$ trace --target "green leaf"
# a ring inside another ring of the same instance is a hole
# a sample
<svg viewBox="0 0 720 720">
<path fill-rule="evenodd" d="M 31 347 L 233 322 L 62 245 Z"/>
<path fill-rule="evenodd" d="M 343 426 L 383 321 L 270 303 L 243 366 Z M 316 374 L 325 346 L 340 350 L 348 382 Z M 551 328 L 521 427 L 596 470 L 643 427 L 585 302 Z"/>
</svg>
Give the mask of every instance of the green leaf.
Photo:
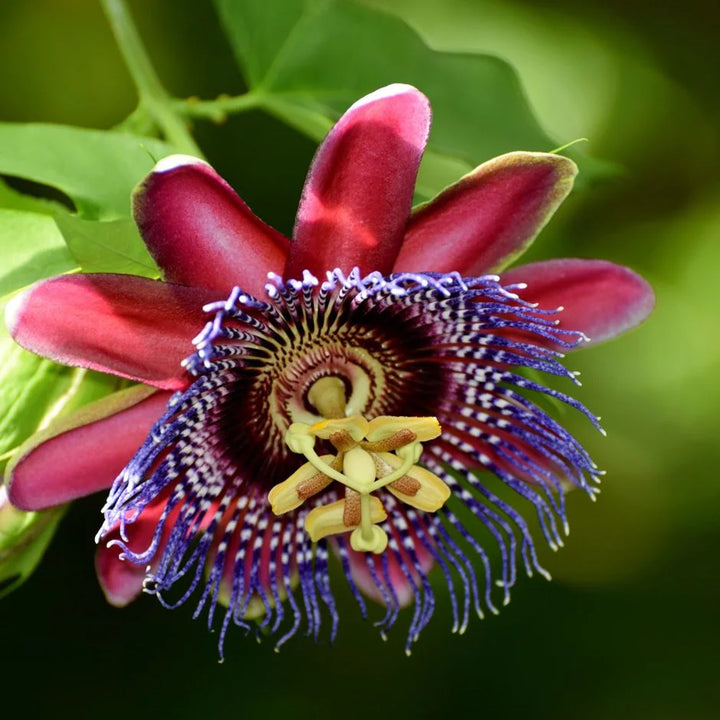
<svg viewBox="0 0 720 720">
<path fill-rule="evenodd" d="M 80 214 L 89 218 L 112 219 L 130 216 L 130 195 L 133 188 L 151 168 L 155 161 L 173 152 L 170 146 L 162 142 L 115 131 L 102 131 L 57 125 L 0 123 L 0 174 L 18 177 L 54 187 L 67 195 L 75 204 Z"/>
<path fill-rule="evenodd" d="M 442 4 L 434 0 L 362 0 L 363 4 L 384 9 L 408 23 L 433 47 L 447 51 L 459 51 L 503 56 L 516 70 L 530 103 L 542 126 L 548 129 L 563 142 L 586 135 L 592 140 L 604 132 L 602 126 L 608 119 L 608 111 L 617 101 L 619 74 L 622 70 L 618 51 L 620 47 L 599 23 L 582 22 L 581 15 L 563 11 L 560 6 L 540 3 L 502 2 L 495 0 L 443 0 Z"/>
<path fill-rule="evenodd" d="M 140 236 L 135 223 L 128 218 L 105 222 L 84 219 L 68 214 L 57 214 L 55 219 L 69 251 L 83 272 L 122 273 L 154 278 L 159 276 L 159 271 Z"/>
<path fill-rule="evenodd" d="M 0 209 L 0 253 L 3 259 L 2 272 L 0 279 L 0 297 L 48 276 L 63 273 L 76 268 L 77 264 L 66 247 L 63 237 L 52 216 L 18 210 Z"/>
<path fill-rule="evenodd" d="M 506 62 L 489 55 L 439 52 L 431 49 L 400 19 L 354 3 L 329 0 L 286 0 L 282 12 L 269 12 L 266 0 L 215 0 L 219 14 L 250 88 L 265 109 L 317 140 L 351 103 L 369 92 L 389 83 L 402 82 L 413 84 L 428 96 L 433 106 L 434 122 L 428 149 L 432 159 L 424 165 L 418 194 L 429 198 L 448 184 L 448 163 L 459 165 L 465 171 L 494 156 L 517 149 L 549 151 L 559 144 L 542 131 L 528 106 L 514 70 Z"/>
</svg>

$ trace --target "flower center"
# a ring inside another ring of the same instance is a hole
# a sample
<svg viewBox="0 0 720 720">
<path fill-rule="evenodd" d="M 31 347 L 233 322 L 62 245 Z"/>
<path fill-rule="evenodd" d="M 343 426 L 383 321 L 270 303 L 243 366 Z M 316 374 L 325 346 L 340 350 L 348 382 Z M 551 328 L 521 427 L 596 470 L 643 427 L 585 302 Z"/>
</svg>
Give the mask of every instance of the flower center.
<svg viewBox="0 0 720 720">
<path fill-rule="evenodd" d="M 381 400 L 386 381 L 384 367 L 369 353 L 362 348 L 349 346 L 337 341 L 328 342 L 324 337 L 307 339 L 307 346 L 295 351 L 295 357 L 286 362 L 274 380 L 269 400 L 269 408 L 274 421 L 279 427 L 287 429 L 291 422 L 303 422 L 311 424 L 317 421 L 319 417 L 334 417 L 319 412 L 317 404 L 310 396 L 311 389 L 315 387 L 320 372 L 343 386 L 343 414 L 360 414 L 369 406 Z M 285 358 L 279 358 L 279 365 Z"/>
<path fill-rule="evenodd" d="M 450 489 L 439 477 L 417 465 L 422 449 L 421 442 L 437 438 L 442 430 L 435 417 L 415 417 L 381 416 L 369 421 L 361 415 L 348 415 L 344 381 L 335 376 L 326 376 L 313 383 L 307 395 L 309 401 L 324 419 L 314 423 L 295 422 L 289 427 L 284 440 L 292 452 L 304 455 L 308 461 L 286 480 L 273 487 L 268 496 L 273 512 L 280 515 L 295 509 L 308 499 L 323 491 L 333 482 L 340 482 L 345 488 L 345 498 L 326 505 L 317 505 L 306 517 L 305 528 L 313 541 L 329 535 L 351 531 L 350 542 L 353 550 L 381 554 L 389 544 L 387 534 L 378 524 L 387 518 L 384 506 L 374 493 L 384 487 L 405 503 L 428 512 L 439 510 L 450 495 Z M 335 453 L 317 455 L 314 445 L 318 439 L 330 443 Z"/>
</svg>

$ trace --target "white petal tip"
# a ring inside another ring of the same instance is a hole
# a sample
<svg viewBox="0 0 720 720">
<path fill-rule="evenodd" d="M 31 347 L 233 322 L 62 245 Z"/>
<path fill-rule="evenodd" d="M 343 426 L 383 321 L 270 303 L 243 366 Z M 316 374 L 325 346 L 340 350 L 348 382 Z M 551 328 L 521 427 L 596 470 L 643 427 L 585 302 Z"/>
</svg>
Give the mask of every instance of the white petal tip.
<svg viewBox="0 0 720 720">
<path fill-rule="evenodd" d="M 11 336 L 15 337 L 17 327 L 18 327 L 23 308 L 27 299 L 27 292 L 23 292 L 14 296 L 5 306 L 5 323 Z"/>
<path fill-rule="evenodd" d="M 173 154 L 158 161 L 154 167 L 152 172 L 157 173 L 161 173 L 170 171 L 180 167 L 191 165 L 201 165 L 209 168 L 209 164 L 205 161 L 199 158 L 193 156 L 182 154 Z"/>
<path fill-rule="evenodd" d="M 361 98 L 351 106 L 353 109 L 385 98 L 392 97 L 404 94 L 411 94 L 421 96 L 422 94 L 418 89 L 411 85 L 402 83 L 394 83 L 378 89 Z"/>
</svg>

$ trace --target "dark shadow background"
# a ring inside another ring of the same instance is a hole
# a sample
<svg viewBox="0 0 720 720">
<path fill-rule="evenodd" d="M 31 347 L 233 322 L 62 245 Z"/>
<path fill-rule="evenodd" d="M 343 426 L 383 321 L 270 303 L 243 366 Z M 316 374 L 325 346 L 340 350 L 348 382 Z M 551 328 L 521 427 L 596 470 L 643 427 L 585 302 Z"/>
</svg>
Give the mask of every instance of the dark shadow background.
<svg viewBox="0 0 720 720">
<path fill-rule="evenodd" d="M 190 617 L 190 607 L 167 613 L 147 597 L 121 612 L 106 605 L 94 578 L 92 539 L 99 523 L 99 497 L 75 503 L 35 576 L 0 605 L 0 662 L 3 716 L 103 717 L 389 718 L 446 717 L 712 720 L 718 717 L 719 502 L 717 459 L 720 354 L 718 284 L 720 266 L 718 27 L 717 4 L 700 0 L 675 3 L 559 0 L 550 10 L 524 3 L 401 1 L 391 5 L 438 48 L 497 51 L 516 65 L 543 125 L 563 142 L 588 134 L 592 153 L 626 166 L 623 176 L 571 197 L 531 252 L 533 259 L 563 255 L 604 258 L 632 265 L 656 286 L 659 306 L 650 322 L 621 341 L 571 358 L 586 380 L 579 398 L 603 416 L 609 439 L 596 438 L 577 421 L 573 427 L 608 474 L 599 504 L 575 494 L 568 499 L 573 531 L 563 552 L 542 558 L 556 580 L 522 580 L 501 616 L 473 622 L 464 637 L 450 636 L 450 604 L 440 591 L 436 616 L 409 660 L 402 652 L 407 616 L 385 645 L 336 582 L 343 618 L 334 648 L 298 636 L 278 654 L 235 631 L 227 640 L 225 664 L 216 664 L 215 638 Z M 133 109 L 135 95 L 98 5 L 91 0 L 36 0 L 0 3 L 0 119 L 112 127 Z M 247 113 L 220 126 L 198 125 L 195 137 L 217 169 L 264 219 L 288 233 L 314 144 L 261 113 Z M 242 81 L 209 2 L 132 2 L 138 25 L 169 91 L 182 96 L 242 92 Z"/>
</svg>

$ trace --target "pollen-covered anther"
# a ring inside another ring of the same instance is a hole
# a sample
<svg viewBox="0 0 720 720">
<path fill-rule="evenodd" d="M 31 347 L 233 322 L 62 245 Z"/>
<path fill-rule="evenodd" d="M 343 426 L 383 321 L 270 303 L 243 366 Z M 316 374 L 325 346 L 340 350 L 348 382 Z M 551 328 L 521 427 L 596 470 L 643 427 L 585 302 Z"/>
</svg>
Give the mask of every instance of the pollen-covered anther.
<svg viewBox="0 0 720 720">
<path fill-rule="evenodd" d="M 358 444 L 347 431 L 343 431 L 332 433 L 328 439 L 338 452 L 346 452 L 352 449 Z"/>
<path fill-rule="evenodd" d="M 388 544 L 387 533 L 377 525 L 387 518 L 382 502 L 372 494 L 386 487 L 397 498 L 409 505 L 427 512 L 437 511 L 450 496 L 450 488 L 434 474 L 416 465 L 422 451 L 421 441 L 432 440 L 440 435 L 441 429 L 437 418 L 381 416 L 369 421 L 358 415 L 347 417 L 331 417 L 312 424 L 292 423 L 284 439 L 292 451 L 304 455 L 308 461 L 285 481 L 273 487 L 268 496 L 274 513 L 281 514 L 297 508 L 307 499 L 326 489 L 334 480 L 345 486 L 345 499 L 317 506 L 306 516 L 305 527 L 312 540 L 316 541 L 329 535 L 351 531 L 350 546 L 358 552 L 383 553 Z M 326 377 L 316 382 L 307 395 L 315 406 L 340 415 L 344 386 Z M 318 455 L 314 449 L 315 440 L 326 441 L 337 451 L 336 455 Z"/>
<path fill-rule="evenodd" d="M 270 490 L 268 496 L 273 512 L 277 515 L 281 515 L 297 508 L 307 499 L 324 489 L 332 482 L 332 478 L 323 473 L 318 471 L 314 465 L 309 462 L 303 465 L 287 479 Z M 332 455 L 323 455 L 320 459 L 331 467 L 336 463 L 336 457 Z"/>
<path fill-rule="evenodd" d="M 416 479 L 406 475 L 391 483 L 389 487 L 408 496 L 413 496 L 417 494 L 421 487 L 421 483 Z"/>
<path fill-rule="evenodd" d="M 387 488 L 393 495 L 405 503 L 425 512 L 434 512 L 440 509 L 450 496 L 451 492 L 447 484 L 431 472 L 415 464 L 406 474 L 389 484 Z M 381 470 L 388 473 L 397 469 L 401 464 L 401 460 L 396 455 L 389 453 L 380 453 L 377 458 L 385 467 Z"/>
<path fill-rule="evenodd" d="M 343 515 L 343 522 L 347 528 L 353 528 L 359 525 L 361 521 L 361 495 L 356 491 L 346 487 L 345 492 L 345 503 Z"/>
<path fill-rule="evenodd" d="M 364 441 L 360 444 L 364 449 L 375 452 L 388 452 L 398 450 L 399 448 L 416 441 L 418 436 L 409 429 L 405 429 L 395 433 L 387 438 L 373 442 Z"/>
</svg>

